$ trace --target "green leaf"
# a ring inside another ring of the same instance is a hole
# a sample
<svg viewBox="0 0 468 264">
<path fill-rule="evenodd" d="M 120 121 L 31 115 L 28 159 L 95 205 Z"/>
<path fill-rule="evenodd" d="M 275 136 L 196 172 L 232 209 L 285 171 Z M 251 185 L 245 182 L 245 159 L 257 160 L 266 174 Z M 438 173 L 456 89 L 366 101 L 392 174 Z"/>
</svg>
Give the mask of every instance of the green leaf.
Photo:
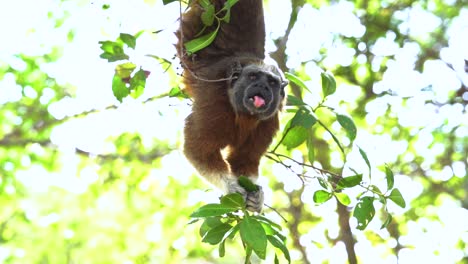
<svg viewBox="0 0 468 264">
<path fill-rule="evenodd" d="M 226 14 L 221 18 L 221 22 L 222 21 L 226 23 L 229 23 L 230 21 L 231 14 L 231 10 L 229 8 L 226 12 Z"/>
<path fill-rule="evenodd" d="M 129 56 L 124 53 L 122 43 L 110 41 L 99 41 L 101 42 L 97 42 L 102 46 L 100 48 L 105 52 L 100 55 L 101 58 L 106 59 L 109 61 L 107 62 L 112 62 L 120 60 L 124 60 L 129 58 Z"/>
<path fill-rule="evenodd" d="M 192 219 L 186 224 L 189 225 L 193 224 L 199 221 L 201 219 Z"/>
<path fill-rule="evenodd" d="M 250 261 L 253 250 L 252 252 L 252 248 L 247 245 L 246 247 L 245 245 L 245 255 L 246 255 L 244 264 L 251 264 L 251 261 Z"/>
<path fill-rule="evenodd" d="M 201 6 L 205 9 L 211 5 L 212 5 L 210 0 L 200 0 L 197 2 L 199 2 Z"/>
<path fill-rule="evenodd" d="M 268 224 L 280 230 L 282 230 L 282 227 L 278 224 L 265 217 L 261 215 L 256 215 L 251 217 L 254 218 L 260 221 Z"/>
<path fill-rule="evenodd" d="M 119 102 L 122 102 L 122 99 L 128 96 L 129 95 L 129 91 L 125 84 L 120 77 L 116 74 L 115 74 L 112 81 L 112 90 L 114 95 Z"/>
<path fill-rule="evenodd" d="M 315 203 L 319 203 L 320 204 L 325 202 L 329 200 L 332 196 L 332 194 L 324 190 L 319 190 L 315 192 L 313 196 L 313 199 Z"/>
<path fill-rule="evenodd" d="M 253 183 L 249 178 L 244 176 L 240 176 L 238 179 L 238 181 L 239 185 L 243 187 L 243 188 L 249 192 L 253 192 L 258 191 L 258 186 Z"/>
<path fill-rule="evenodd" d="M 311 128 L 313 125 L 317 123 L 317 119 L 310 113 L 310 111 L 303 107 L 302 107 L 297 110 L 297 111 L 294 117 L 292 118 L 290 123 L 291 127 L 301 126 L 307 129 Z"/>
<path fill-rule="evenodd" d="M 197 209 L 196 211 L 192 213 L 190 217 L 196 218 L 199 217 L 220 216 L 225 214 L 228 213 L 234 212 L 238 210 L 238 208 L 221 204 L 207 204 Z"/>
<path fill-rule="evenodd" d="M 220 219 L 220 217 L 206 217 L 204 221 L 199 230 L 199 235 L 202 237 L 204 237 L 207 232 L 213 228 L 219 225 L 223 224 Z"/>
<path fill-rule="evenodd" d="M 293 74 L 288 72 L 283 73 L 285 74 L 286 79 L 294 83 L 303 89 L 311 93 L 310 89 L 307 86 L 300 78 Z"/>
<path fill-rule="evenodd" d="M 381 191 L 376 185 L 370 185 L 369 187 L 368 185 L 368 190 L 372 192 L 377 195 L 379 200 L 382 204 L 386 204 L 386 198 Z"/>
<path fill-rule="evenodd" d="M 220 244 L 219 245 L 219 257 L 221 257 L 221 258 L 225 256 L 225 241 L 227 240 L 222 240 Z"/>
<path fill-rule="evenodd" d="M 322 72 L 321 74 L 322 90 L 324 98 L 336 92 L 336 82 L 334 78 L 330 73 L 326 72 Z"/>
<path fill-rule="evenodd" d="M 279 260 L 277 255 L 275 252 L 274 262 L 275 264 L 279 264 Z"/>
<path fill-rule="evenodd" d="M 104 53 L 100 55 L 100 58 L 109 60 L 107 61 L 109 62 L 113 62 L 121 60 L 128 60 L 129 58 L 129 56 L 125 54 L 114 54 Z"/>
<path fill-rule="evenodd" d="M 320 185 L 321 186 L 325 189 L 329 189 L 330 185 L 327 181 L 320 177 L 317 178 L 317 179 Z"/>
<path fill-rule="evenodd" d="M 166 5 L 170 3 L 178 1 L 179 0 L 163 0 L 163 4 Z"/>
<path fill-rule="evenodd" d="M 358 222 L 357 229 L 362 230 L 364 230 L 373 218 L 375 214 L 375 209 L 373 205 L 373 201 L 374 199 L 375 198 L 366 196 L 367 197 L 362 197 L 361 199 L 356 206 L 354 210 L 353 216 L 357 219 Z"/>
<path fill-rule="evenodd" d="M 231 22 L 230 21 L 231 11 L 231 7 L 239 1 L 240 0 L 229 0 L 227 1 L 226 1 L 222 10 L 226 11 L 226 12 L 225 16 L 221 18 L 221 20 L 227 23 Z"/>
<path fill-rule="evenodd" d="M 339 202 L 345 206 L 348 206 L 351 202 L 351 201 L 348 195 L 344 193 L 335 193 L 335 196 Z"/>
<path fill-rule="evenodd" d="M 184 91 L 179 88 L 181 87 L 175 87 L 171 89 L 168 94 L 169 97 L 174 97 L 185 98 L 189 98 L 189 97 Z"/>
<path fill-rule="evenodd" d="M 212 245 L 215 245 L 219 243 L 223 240 L 224 236 L 232 227 L 232 226 L 226 223 L 219 225 L 209 230 L 204 236 L 202 240 L 202 242 L 208 243 Z"/>
<path fill-rule="evenodd" d="M 388 197 L 391 200 L 396 204 L 401 207 L 404 208 L 406 207 L 406 205 L 405 201 L 400 192 L 396 187 L 395 189 L 393 189 Z"/>
<path fill-rule="evenodd" d="M 144 32 L 145 34 L 145 30 L 141 30 L 135 34 L 134 36 L 137 40 Z"/>
<path fill-rule="evenodd" d="M 350 117 L 343 115 L 337 114 L 337 119 L 340 125 L 344 128 L 349 139 L 353 142 L 356 137 L 357 129 L 353 121 Z"/>
<path fill-rule="evenodd" d="M 363 175 L 362 174 L 358 174 L 353 176 L 345 177 L 339 180 L 337 184 L 337 188 L 339 189 L 350 188 L 358 185 L 361 183 Z"/>
<path fill-rule="evenodd" d="M 186 51 L 190 54 L 194 53 L 210 45 L 214 40 L 218 32 L 219 28 L 219 24 L 218 23 L 218 27 L 213 31 L 200 37 L 187 42 L 184 44 Z"/>
<path fill-rule="evenodd" d="M 283 140 L 282 143 L 287 149 L 291 149 L 295 148 L 300 145 L 309 137 L 309 130 L 301 126 L 295 126 L 297 127 L 293 127 L 290 129 L 285 130 L 286 135 Z"/>
<path fill-rule="evenodd" d="M 287 127 L 284 131 L 282 144 L 288 148 L 288 149 L 292 149 L 302 144 L 309 136 L 309 131 L 312 126 L 317 123 L 317 119 L 310 113 L 310 111 L 303 107 L 302 107 L 297 110 L 295 114 L 290 120 L 286 126 Z"/>
<path fill-rule="evenodd" d="M 386 165 L 385 168 L 386 179 L 387 185 L 387 190 L 391 190 L 394 186 L 394 175 L 391 169 Z"/>
<path fill-rule="evenodd" d="M 369 174 L 371 177 L 371 166 L 368 158 L 366 153 L 359 147 L 358 146 L 360 154 L 362 158 L 363 158 L 367 165 L 369 170 Z"/>
<path fill-rule="evenodd" d="M 268 235 L 267 238 L 271 245 L 272 245 L 276 248 L 280 249 L 284 255 L 289 264 L 291 262 L 290 255 L 288 250 L 284 243 L 280 240 L 273 236 Z"/>
<path fill-rule="evenodd" d="M 240 1 L 238 0 L 227 0 L 223 8 L 223 9 L 225 8 L 229 9 L 233 6 L 238 2 Z"/>
<path fill-rule="evenodd" d="M 122 79 L 129 78 L 136 67 L 137 66 L 133 63 L 129 62 L 121 64 L 120 64 L 116 66 L 115 71 L 116 75 L 117 75 Z"/>
<path fill-rule="evenodd" d="M 282 241 L 283 241 L 284 244 L 286 241 L 286 237 L 280 233 L 279 232 L 276 234 L 276 238 L 277 237 Z"/>
<path fill-rule="evenodd" d="M 228 206 L 236 207 L 239 208 L 239 209 L 244 207 L 245 206 L 245 202 L 244 199 L 241 194 L 237 193 L 231 193 L 226 195 L 225 194 L 222 198 L 221 196 L 221 204 Z"/>
<path fill-rule="evenodd" d="M 140 70 L 136 72 L 134 76 L 131 78 L 130 82 L 130 86 L 129 88 L 131 92 L 132 97 L 134 98 L 138 98 L 144 91 L 146 84 L 146 74 L 144 70 L 140 69 Z"/>
<path fill-rule="evenodd" d="M 136 45 L 136 37 L 132 35 L 124 33 L 120 33 L 120 34 L 119 38 L 129 47 L 133 49 L 135 49 Z"/>
<path fill-rule="evenodd" d="M 279 232 L 278 231 L 272 227 L 269 223 L 264 223 L 266 222 L 259 221 L 263 228 L 267 236 L 268 235 L 274 235 Z"/>
<path fill-rule="evenodd" d="M 123 53 L 123 48 L 122 44 L 117 42 L 111 41 L 99 41 L 98 43 L 101 45 L 100 48 L 102 50 L 106 53 L 110 53 L 114 54 L 115 53 L 119 53 L 119 51 L 122 51 Z"/>
<path fill-rule="evenodd" d="M 386 228 L 391 222 L 392 220 L 392 216 L 390 213 L 389 215 L 388 213 L 387 218 L 381 227 L 381 229 L 382 229 Z"/>
<path fill-rule="evenodd" d="M 256 253 L 258 257 L 264 260 L 266 256 L 267 238 L 266 234 L 262 226 L 255 218 L 245 217 L 240 224 L 240 233 L 242 240 L 248 247 L 252 248 L 255 253 Z"/>
<path fill-rule="evenodd" d="M 287 98 L 287 105 L 290 106 L 303 106 L 308 105 L 300 99 L 292 95 L 288 95 Z"/>
<path fill-rule="evenodd" d="M 201 19 L 204 25 L 209 26 L 210 26 L 213 24 L 215 16 L 215 8 L 212 4 L 208 6 L 207 6 L 205 10 L 201 15 Z"/>
<path fill-rule="evenodd" d="M 376 193 L 380 195 L 382 194 L 381 190 L 375 185 L 370 185 L 369 188 L 369 190 Z"/>
<path fill-rule="evenodd" d="M 238 223 L 237 225 L 233 227 L 230 231 L 227 232 L 225 237 L 227 238 L 234 239 L 235 235 L 236 235 L 240 228 L 240 226 Z"/>
</svg>

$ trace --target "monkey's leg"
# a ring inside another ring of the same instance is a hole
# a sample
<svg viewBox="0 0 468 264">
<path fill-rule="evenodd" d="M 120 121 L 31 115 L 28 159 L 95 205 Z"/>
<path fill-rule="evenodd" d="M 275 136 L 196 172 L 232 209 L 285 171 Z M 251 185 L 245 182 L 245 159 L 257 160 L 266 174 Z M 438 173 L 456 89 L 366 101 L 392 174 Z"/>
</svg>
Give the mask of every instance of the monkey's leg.
<svg viewBox="0 0 468 264">
<path fill-rule="evenodd" d="M 230 165 L 232 173 L 237 176 L 244 176 L 248 177 L 251 181 L 255 183 L 258 177 L 258 172 L 259 162 L 261 157 L 267 148 L 270 142 L 261 142 L 262 140 L 257 141 L 253 140 L 249 140 L 240 146 L 232 147 L 230 151 L 229 155 L 227 159 Z M 264 198 L 264 194 L 261 186 L 256 185 L 259 187 L 259 190 L 255 192 L 246 192 L 246 203 L 249 210 L 257 212 L 261 212 L 263 206 Z"/>
<path fill-rule="evenodd" d="M 201 176 L 202 176 L 209 182 L 225 192 L 228 192 L 230 183 L 234 181 L 234 177 L 230 174 L 229 166 L 223 158 L 221 154 L 221 149 L 227 144 L 224 139 L 226 139 L 217 135 L 211 130 L 200 124 L 200 122 L 194 122 L 195 116 L 192 114 L 187 117 L 184 132 L 185 139 L 184 146 L 184 153 L 187 158 L 192 164 Z"/>
<path fill-rule="evenodd" d="M 230 152 L 227 159 L 230 165 L 231 171 L 235 176 L 245 176 L 254 182 L 257 180 L 259 163 L 261 158 L 268 148 L 279 126 L 279 121 L 277 117 L 274 117 L 269 120 L 261 122 L 255 130 L 251 134 L 246 141 L 241 144 L 233 146 L 230 146 Z M 264 194 L 262 189 L 259 185 L 260 189 L 256 192 L 248 192 L 246 198 L 248 210 L 260 212 L 263 206 Z"/>
</svg>

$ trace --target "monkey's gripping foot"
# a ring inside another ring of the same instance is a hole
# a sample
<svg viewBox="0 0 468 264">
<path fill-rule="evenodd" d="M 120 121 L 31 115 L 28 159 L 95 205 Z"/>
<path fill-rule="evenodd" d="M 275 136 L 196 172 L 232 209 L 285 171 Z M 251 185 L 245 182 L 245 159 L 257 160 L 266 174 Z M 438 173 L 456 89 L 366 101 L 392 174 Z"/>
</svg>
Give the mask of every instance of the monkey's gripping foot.
<svg viewBox="0 0 468 264">
<path fill-rule="evenodd" d="M 247 192 L 246 201 L 246 208 L 251 211 L 260 213 L 262 210 L 263 205 L 264 201 L 264 193 L 261 186 L 257 185 L 258 189 L 257 191 L 251 192 Z"/>
<path fill-rule="evenodd" d="M 237 178 L 230 178 L 232 179 L 227 179 L 227 193 L 236 193 L 236 192 L 241 194 L 246 202 L 246 207 L 249 211 L 256 212 L 260 213 L 262 209 L 264 201 L 264 194 L 263 190 L 261 186 L 257 185 L 258 189 L 257 191 L 250 192 L 244 189 L 244 187 L 240 186 L 238 182 Z"/>
</svg>

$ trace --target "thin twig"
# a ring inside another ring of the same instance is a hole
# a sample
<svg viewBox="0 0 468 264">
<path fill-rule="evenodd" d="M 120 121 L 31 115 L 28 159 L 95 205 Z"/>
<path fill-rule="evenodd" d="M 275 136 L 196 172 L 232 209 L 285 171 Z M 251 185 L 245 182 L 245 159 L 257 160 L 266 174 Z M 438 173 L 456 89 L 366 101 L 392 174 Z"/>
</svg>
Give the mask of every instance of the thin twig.
<svg viewBox="0 0 468 264">
<path fill-rule="evenodd" d="M 297 164 L 303 166 L 308 167 L 320 172 L 322 174 L 327 174 L 334 177 L 339 178 L 341 178 L 341 176 L 337 174 L 327 170 L 319 168 L 310 164 L 304 163 L 296 160 L 286 155 L 279 153 L 273 152 L 269 152 L 266 154 L 269 154 L 277 156 L 279 158 L 285 158 L 292 161 Z"/>
<path fill-rule="evenodd" d="M 271 153 L 274 153 L 284 140 L 286 136 L 291 129 L 292 128 L 291 126 L 287 128 L 285 132 L 284 132 L 282 137 L 277 144 L 273 149 Z"/>
<path fill-rule="evenodd" d="M 289 223 L 288 222 L 285 218 L 286 217 L 284 217 L 274 208 L 266 204 L 263 205 L 265 206 L 272 210 L 278 215 L 280 216 L 285 223 Z"/>
</svg>

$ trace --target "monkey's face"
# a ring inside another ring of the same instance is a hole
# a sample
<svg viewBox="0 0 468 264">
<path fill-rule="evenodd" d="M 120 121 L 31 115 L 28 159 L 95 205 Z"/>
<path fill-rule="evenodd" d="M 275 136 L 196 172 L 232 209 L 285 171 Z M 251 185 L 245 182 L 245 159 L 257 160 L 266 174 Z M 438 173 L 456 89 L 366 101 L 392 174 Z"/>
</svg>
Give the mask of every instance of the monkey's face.
<svg viewBox="0 0 468 264">
<path fill-rule="evenodd" d="M 258 119 L 263 120 L 270 118 L 277 112 L 281 103 L 285 96 L 284 89 L 287 83 L 282 77 L 279 71 L 276 67 L 267 65 L 259 65 L 251 64 L 233 72 L 232 76 L 233 78 L 228 93 L 231 104 L 236 112 L 239 113 L 249 114 L 257 117 Z"/>
</svg>

